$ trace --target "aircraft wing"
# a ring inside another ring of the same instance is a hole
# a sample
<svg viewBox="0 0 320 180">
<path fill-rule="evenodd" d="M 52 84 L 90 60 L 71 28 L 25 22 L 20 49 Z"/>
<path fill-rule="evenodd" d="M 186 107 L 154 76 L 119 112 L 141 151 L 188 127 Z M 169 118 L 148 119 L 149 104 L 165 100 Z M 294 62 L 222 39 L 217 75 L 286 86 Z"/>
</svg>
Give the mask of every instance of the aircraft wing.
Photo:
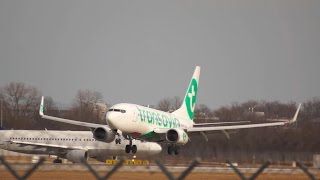
<svg viewBox="0 0 320 180">
<path fill-rule="evenodd" d="M 208 123 L 200 123 L 194 124 L 194 128 L 196 126 L 202 126 L 215 125 L 230 124 L 239 124 L 244 123 L 248 123 L 251 121 L 237 121 L 233 122 L 222 122 Z"/>
<path fill-rule="evenodd" d="M 89 149 L 78 147 L 71 147 L 63 145 L 48 144 L 40 143 L 27 142 L 19 141 L 14 141 L 10 140 L 6 142 L 17 144 L 25 145 L 29 145 L 48 148 L 64 149 L 72 149 L 83 150 L 87 150 Z"/>
<path fill-rule="evenodd" d="M 43 113 L 44 105 L 44 96 L 42 96 L 39 112 L 39 114 L 42 118 L 55 121 L 59 122 L 63 122 L 64 123 L 76 125 L 86 127 L 93 128 L 97 128 L 103 126 L 107 126 L 107 125 L 91 123 L 78 121 L 67 119 L 57 117 L 46 115 Z"/>
<path fill-rule="evenodd" d="M 296 112 L 293 118 L 290 120 L 279 122 L 266 123 L 254 124 L 235 125 L 219 126 L 200 127 L 194 126 L 186 129 L 187 132 L 200 132 L 217 131 L 231 130 L 244 129 L 252 128 L 265 127 L 276 126 L 280 126 L 293 123 L 294 122 L 298 119 L 297 118 L 301 105 L 301 103 L 300 103 Z"/>
<path fill-rule="evenodd" d="M 237 129 L 254 128 L 262 127 L 275 126 L 279 126 L 287 124 L 287 122 L 278 122 L 276 123 L 267 123 L 255 124 L 237 125 L 223 126 L 205 127 L 196 127 L 186 128 L 187 132 L 211 131 L 226 130 L 233 130 Z"/>
</svg>

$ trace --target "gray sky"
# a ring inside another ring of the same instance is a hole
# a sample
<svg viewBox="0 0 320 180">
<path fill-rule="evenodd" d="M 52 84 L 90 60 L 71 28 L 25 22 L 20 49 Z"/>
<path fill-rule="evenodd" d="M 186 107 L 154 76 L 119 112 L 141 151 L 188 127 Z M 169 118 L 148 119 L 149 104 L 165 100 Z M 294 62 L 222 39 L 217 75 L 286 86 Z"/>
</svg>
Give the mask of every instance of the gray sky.
<svg viewBox="0 0 320 180">
<path fill-rule="evenodd" d="M 302 101 L 320 95 L 320 0 L 290 0 L 240 1 L 236 0 L 204 1 L 174 1 L 170 0 L 152 1 L 46 1 L 3 1 L 0 4 L 0 87 L 12 81 L 21 82 L 35 86 L 41 90 L 44 95 L 51 96 L 55 101 L 68 103 L 72 101 L 78 89 L 87 89 L 101 92 L 108 103 L 128 102 L 142 104 L 155 104 L 163 98 L 184 95 L 195 66 L 199 64 L 202 68 L 199 89 L 198 104 L 207 104 L 210 108 L 235 102 L 242 102 L 252 99 L 259 100 Z"/>
</svg>

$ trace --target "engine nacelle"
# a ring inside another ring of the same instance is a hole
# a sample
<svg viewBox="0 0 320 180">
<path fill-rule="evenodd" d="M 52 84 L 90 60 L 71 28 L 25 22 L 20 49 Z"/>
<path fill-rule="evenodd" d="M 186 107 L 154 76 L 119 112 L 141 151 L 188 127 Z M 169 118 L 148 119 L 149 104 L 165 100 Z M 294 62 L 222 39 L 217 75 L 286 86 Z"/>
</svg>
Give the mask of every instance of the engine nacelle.
<svg viewBox="0 0 320 180">
<path fill-rule="evenodd" d="M 69 150 L 65 156 L 65 158 L 74 163 L 82 163 L 82 159 L 87 160 L 88 160 L 88 155 L 87 151 L 83 150 Z"/>
<path fill-rule="evenodd" d="M 116 132 L 111 129 L 107 127 L 105 127 L 101 126 L 103 127 L 99 127 L 95 129 L 94 128 L 93 135 L 93 136 L 96 140 L 100 141 L 109 142 L 107 143 L 112 142 L 116 139 L 115 138 Z"/>
<path fill-rule="evenodd" d="M 189 138 L 187 134 L 184 130 L 175 128 L 176 129 L 171 129 L 167 131 L 166 136 L 167 141 L 171 143 L 182 145 L 186 144 L 188 142 Z"/>
</svg>

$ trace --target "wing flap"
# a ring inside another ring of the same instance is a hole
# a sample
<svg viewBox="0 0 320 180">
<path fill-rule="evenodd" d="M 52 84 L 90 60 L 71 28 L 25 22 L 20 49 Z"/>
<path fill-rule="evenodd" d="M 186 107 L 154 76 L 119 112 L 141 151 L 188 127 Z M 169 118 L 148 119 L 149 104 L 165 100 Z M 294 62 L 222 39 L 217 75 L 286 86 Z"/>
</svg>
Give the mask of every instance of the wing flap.
<svg viewBox="0 0 320 180">
<path fill-rule="evenodd" d="M 236 121 L 234 122 L 222 122 L 208 123 L 198 123 L 193 125 L 196 126 L 203 126 L 216 125 L 231 124 L 239 124 L 244 123 L 248 123 L 251 121 Z"/>
<path fill-rule="evenodd" d="M 191 132 L 206 131 L 214 131 L 229 130 L 240 129 L 253 128 L 264 127 L 275 126 L 279 126 L 287 124 L 287 122 L 276 122 L 278 123 L 273 123 L 255 124 L 238 125 L 224 126 L 206 127 L 195 127 L 187 128 L 187 132 Z"/>
</svg>

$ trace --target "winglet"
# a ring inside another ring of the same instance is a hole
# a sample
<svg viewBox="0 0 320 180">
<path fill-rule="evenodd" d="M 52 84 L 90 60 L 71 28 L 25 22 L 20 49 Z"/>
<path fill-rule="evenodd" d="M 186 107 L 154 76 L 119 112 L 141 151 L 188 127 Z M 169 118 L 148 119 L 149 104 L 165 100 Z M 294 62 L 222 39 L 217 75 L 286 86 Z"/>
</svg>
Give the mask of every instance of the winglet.
<svg viewBox="0 0 320 180">
<path fill-rule="evenodd" d="M 296 122 L 300 109 L 301 105 L 301 103 L 300 103 L 297 109 L 297 111 L 296 111 L 294 116 L 293 119 L 288 122 L 290 124 Z"/>
<path fill-rule="evenodd" d="M 42 96 L 39 110 L 39 115 L 42 116 L 44 115 L 43 111 L 44 107 L 44 96 Z"/>
</svg>

